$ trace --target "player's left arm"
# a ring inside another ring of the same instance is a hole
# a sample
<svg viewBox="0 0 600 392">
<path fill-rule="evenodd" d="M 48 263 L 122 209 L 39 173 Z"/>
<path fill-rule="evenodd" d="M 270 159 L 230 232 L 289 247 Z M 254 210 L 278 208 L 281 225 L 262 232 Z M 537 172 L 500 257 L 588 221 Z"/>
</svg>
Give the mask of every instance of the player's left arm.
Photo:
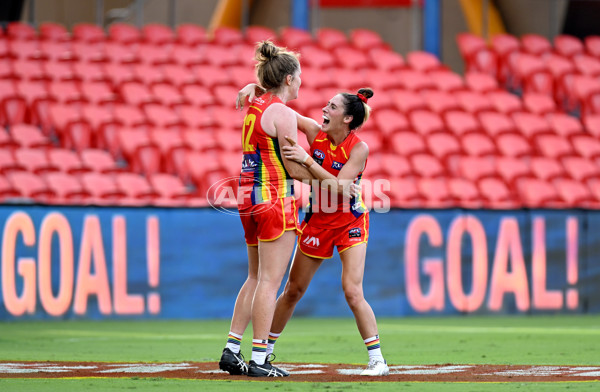
<svg viewBox="0 0 600 392">
<path fill-rule="evenodd" d="M 328 189 L 330 192 L 356 196 L 359 191 L 359 189 L 353 185 L 354 180 L 363 169 L 364 169 L 368 154 L 368 146 L 363 142 L 356 144 L 350 153 L 349 160 L 345 163 L 337 177 L 327 171 L 313 160 L 303 148 L 291 140 L 287 140 L 293 145 L 282 147 L 284 154 L 287 158 L 304 164 L 315 178 L 320 181 L 321 187 Z"/>
</svg>

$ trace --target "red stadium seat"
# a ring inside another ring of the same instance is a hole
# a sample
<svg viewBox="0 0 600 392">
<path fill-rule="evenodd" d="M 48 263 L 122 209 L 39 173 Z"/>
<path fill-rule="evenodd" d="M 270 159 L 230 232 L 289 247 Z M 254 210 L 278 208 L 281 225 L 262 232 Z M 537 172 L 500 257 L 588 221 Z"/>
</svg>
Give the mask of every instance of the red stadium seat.
<svg viewBox="0 0 600 392">
<path fill-rule="evenodd" d="M 555 36 L 553 40 L 553 46 L 555 51 L 560 55 L 566 58 L 570 58 L 580 54 L 584 54 L 585 48 L 583 42 L 578 38 L 574 36 L 566 34 L 560 34 Z"/>
<path fill-rule="evenodd" d="M 26 124 L 14 124 L 11 128 L 10 132 L 12 137 L 12 140 L 17 143 L 20 147 L 25 148 L 40 148 L 44 149 L 47 148 L 52 147 L 52 143 L 50 139 L 43 135 L 40 129 L 34 125 Z"/>
<path fill-rule="evenodd" d="M 407 63 L 409 67 L 417 71 L 422 72 L 426 72 L 437 71 L 447 69 L 440 61 L 436 56 L 428 52 L 422 51 L 412 51 L 407 54 Z"/>
<path fill-rule="evenodd" d="M 414 111 L 419 110 L 423 110 L 427 108 L 426 102 L 423 98 L 418 92 L 410 90 L 398 89 L 391 92 L 392 99 L 395 106 L 401 113 L 407 115 Z"/>
<path fill-rule="evenodd" d="M 177 114 L 176 111 L 166 106 L 158 104 L 150 104 L 145 106 L 143 110 L 147 118 L 154 127 L 165 128 L 182 128 L 186 125 Z"/>
<path fill-rule="evenodd" d="M 414 91 L 432 90 L 436 87 L 434 83 L 428 75 L 422 72 L 416 71 L 409 69 L 404 70 L 396 71 L 396 76 L 399 80 L 400 84 L 406 89 Z"/>
<path fill-rule="evenodd" d="M 516 127 L 520 132 L 524 136 L 531 139 L 539 135 L 546 134 L 553 134 L 552 130 L 546 118 L 539 116 L 535 114 L 523 112 L 518 112 L 511 115 Z"/>
<path fill-rule="evenodd" d="M 436 88 L 441 91 L 450 92 L 462 91 L 469 87 L 465 85 L 465 82 L 461 76 L 453 72 L 446 70 L 441 71 L 433 71 L 429 72 L 429 76 L 432 80 Z"/>
<path fill-rule="evenodd" d="M 27 119 L 28 109 L 26 100 L 22 96 L 6 97 L 0 101 L 0 119 L 8 126 L 10 126 L 26 122 Z"/>
<path fill-rule="evenodd" d="M 125 197 L 124 191 L 119 188 L 112 174 L 105 174 L 97 172 L 82 173 L 80 178 L 84 187 L 91 195 L 89 202 L 94 204 L 103 205 L 120 205 L 120 200 Z"/>
<path fill-rule="evenodd" d="M 223 71 L 220 67 L 212 65 L 197 65 L 192 67 L 192 71 L 198 81 L 207 89 L 212 90 L 215 86 L 220 85 L 231 85 L 231 81 L 227 73 Z M 242 86 L 237 87 L 241 88 Z"/>
<path fill-rule="evenodd" d="M 339 47 L 333 50 L 333 55 L 337 60 L 338 66 L 342 68 L 350 69 L 355 70 L 361 70 L 367 68 L 372 68 L 374 67 L 369 56 L 364 52 L 360 50 L 350 47 Z"/>
<path fill-rule="evenodd" d="M 91 195 L 84 187 L 77 177 L 63 172 L 50 172 L 42 175 L 43 178 L 55 195 L 53 199 L 53 203 L 58 204 L 87 204 L 90 200 Z"/>
<path fill-rule="evenodd" d="M 555 113 L 558 109 L 554 100 L 552 97 L 546 94 L 534 93 L 525 93 L 522 98 L 523 102 L 523 108 L 529 112 L 534 114 L 541 115 Z"/>
<path fill-rule="evenodd" d="M 162 205 L 160 204 L 173 205 L 182 205 L 184 202 L 192 197 L 192 193 L 188 191 L 184 183 L 177 177 L 172 175 L 162 173 L 158 173 L 149 176 L 149 181 L 152 187 L 160 196 L 160 198 L 155 200 L 155 204 Z"/>
<path fill-rule="evenodd" d="M 152 188 L 147 178 L 139 174 L 128 172 L 123 172 L 115 175 L 115 180 L 118 187 L 123 190 L 126 195 L 131 198 L 149 201 L 153 200 L 159 196 L 159 193 Z"/>
<path fill-rule="evenodd" d="M 476 156 L 493 156 L 497 154 L 497 150 L 495 146 L 495 142 L 490 137 L 483 133 L 468 133 L 460 137 L 460 141 L 464 152 L 469 155 Z"/>
<path fill-rule="evenodd" d="M 39 38 L 43 40 L 58 41 L 67 41 L 71 39 L 71 37 L 67 29 L 63 24 L 52 22 L 43 22 L 38 26 L 39 34 Z"/>
<path fill-rule="evenodd" d="M 87 23 L 76 23 L 72 28 L 72 36 L 73 40 L 78 41 L 82 41 L 87 43 L 92 42 L 100 42 L 106 40 L 106 35 L 103 29 L 99 26 L 95 24 Z"/>
<path fill-rule="evenodd" d="M 518 181 L 516 190 L 520 200 L 525 207 L 533 208 L 550 207 L 550 208 L 557 207 L 563 207 L 565 203 L 562 200 L 555 187 L 550 183 L 536 178 L 533 179 L 525 178 Z"/>
<path fill-rule="evenodd" d="M 212 38 L 211 43 L 221 46 L 231 47 L 231 46 L 244 43 L 244 38 L 243 34 L 239 29 L 227 26 L 217 26 L 212 32 Z"/>
<path fill-rule="evenodd" d="M 577 154 L 585 158 L 590 159 L 596 159 L 600 158 L 600 140 L 597 138 L 589 135 L 581 134 L 583 135 L 574 136 L 572 139 L 572 143 L 573 147 Z"/>
<path fill-rule="evenodd" d="M 179 64 L 166 64 L 162 66 L 162 72 L 164 76 L 165 82 L 177 87 L 181 89 L 185 85 L 197 83 L 196 77 L 189 71 L 187 67 Z"/>
<path fill-rule="evenodd" d="M 449 164 L 450 159 L 463 154 L 463 149 L 457 138 L 453 134 L 447 133 L 434 133 L 426 136 L 425 140 L 429 151 L 448 167 L 452 165 Z"/>
<path fill-rule="evenodd" d="M 0 149 L 5 150 L 8 152 L 12 153 L 15 149 L 19 147 L 19 143 L 14 140 L 10 134 L 10 133 L 3 129 L 0 129 Z"/>
<path fill-rule="evenodd" d="M 163 24 L 157 23 L 148 23 L 142 27 L 141 31 L 143 38 L 145 41 L 154 45 L 162 45 L 174 42 L 176 38 L 175 34 L 169 26 Z"/>
<path fill-rule="evenodd" d="M 15 171 L 7 173 L 6 177 L 13 187 L 19 191 L 21 197 L 43 203 L 50 203 L 55 196 L 54 192 L 48 186 L 44 180 L 39 176 L 33 173 L 25 171 Z"/>
<path fill-rule="evenodd" d="M 478 118 L 481 124 L 483 130 L 490 136 L 494 139 L 499 135 L 506 133 L 518 133 L 517 129 L 511 117 L 499 112 L 494 112 L 490 111 L 479 114 Z"/>
<path fill-rule="evenodd" d="M 16 160 L 14 153 L 14 151 L 6 149 L 2 149 L 0 152 L 0 173 L 5 174 L 12 171 L 23 171 L 27 169 L 20 165 Z"/>
<path fill-rule="evenodd" d="M 500 88 L 497 81 L 495 77 L 487 73 L 477 72 L 472 71 L 465 74 L 465 84 L 468 89 L 481 93 L 486 93 L 491 92 L 498 91 Z"/>
<path fill-rule="evenodd" d="M 530 160 L 531 173 L 536 177 L 542 180 L 546 181 L 550 181 L 556 178 L 567 177 L 567 175 L 561 163 L 552 158 L 544 157 L 539 157 L 533 156 Z"/>
<path fill-rule="evenodd" d="M 300 51 L 304 46 L 309 45 L 313 45 L 317 42 L 313 38 L 311 34 L 306 30 L 290 26 L 286 26 L 281 29 L 279 35 L 279 39 L 282 44 L 290 50 L 295 51 Z"/>
<path fill-rule="evenodd" d="M 445 178 L 421 178 L 417 180 L 417 188 L 419 192 L 424 198 L 424 206 L 427 208 L 447 208 L 454 205 L 455 201 L 450 192 L 447 182 Z"/>
<path fill-rule="evenodd" d="M 246 27 L 244 34 L 246 43 L 254 47 L 257 43 L 263 41 L 268 40 L 275 43 L 277 42 L 277 33 L 272 29 L 268 27 L 264 26 L 255 25 L 251 25 Z"/>
<path fill-rule="evenodd" d="M 38 34 L 36 28 L 26 23 L 21 22 L 17 21 L 13 21 L 8 23 L 6 27 L 6 35 L 9 39 L 14 40 L 32 40 L 36 39 Z"/>
<path fill-rule="evenodd" d="M 407 131 L 410 130 L 410 125 L 405 115 L 400 112 L 396 110 L 388 109 L 382 109 L 373 113 L 372 121 L 374 121 L 377 129 L 386 137 L 391 137 L 391 135 L 397 132 Z"/>
<path fill-rule="evenodd" d="M 586 181 L 592 179 L 596 179 L 600 178 L 600 170 L 598 166 L 594 163 L 585 158 L 581 157 L 574 156 L 572 157 L 566 157 L 561 160 L 563 166 L 570 177 L 578 181 Z"/>
<path fill-rule="evenodd" d="M 446 170 L 439 160 L 435 156 L 428 154 L 415 154 L 408 159 L 410 159 L 413 170 L 418 176 L 432 178 L 445 177 L 447 174 Z"/>
<path fill-rule="evenodd" d="M 573 58 L 573 60 L 575 67 L 581 74 L 596 77 L 600 76 L 600 59 L 592 56 L 584 55 L 580 55 Z"/>
<path fill-rule="evenodd" d="M 511 191 L 503 181 L 497 178 L 490 177 L 482 179 L 478 184 L 478 187 L 484 201 L 484 206 L 488 208 L 499 209 L 503 209 L 519 207 L 521 205 L 515 199 Z"/>
<path fill-rule="evenodd" d="M 442 115 L 449 111 L 456 110 L 460 109 L 458 101 L 452 93 L 441 91 L 431 90 L 422 92 L 421 96 L 422 95 L 429 109 L 437 114 Z"/>
<path fill-rule="evenodd" d="M 186 100 L 191 104 L 201 108 L 202 108 L 216 104 L 214 98 L 207 88 L 203 86 L 194 84 L 182 86 L 182 93 Z"/>
<path fill-rule="evenodd" d="M 497 147 L 499 151 L 502 155 L 514 157 L 527 157 L 533 155 L 533 150 L 530 144 L 526 138 L 522 135 L 518 134 L 500 134 L 495 138 Z"/>
<path fill-rule="evenodd" d="M 47 156 L 46 151 L 38 149 L 24 148 L 16 149 L 14 156 L 17 164 L 29 171 L 36 174 L 41 174 L 46 172 L 59 171 L 58 167 L 53 165 L 49 160 Z"/>
<path fill-rule="evenodd" d="M 408 131 L 400 131 L 393 134 L 390 139 L 391 145 L 392 150 L 397 154 L 404 157 L 409 157 L 415 154 L 427 153 L 427 147 L 425 143 L 424 138 L 420 135 L 416 133 Z"/>
<path fill-rule="evenodd" d="M 536 34 L 531 33 L 521 36 L 521 44 L 524 51 L 530 54 L 540 57 L 552 52 L 553 48 L 551 43 L 546 37 Z"/>
<path fill-rule="evenodd" d="M 48 158 L 50 163 L 61 171 L 68 174 L 75 175 L 91 171 L 92 169 L 83 163 L 78 153 L 70 149 L 58 148 L 54 148 L 49 150 L 48 151 Z"/>
<path fill-rule="evenodd" d="M 396 177 L 391 179 L 389 196 L 393 207 L 406 208 L 413 208 L 422 207 L 424 204 L 424 199 L 417 187 L 415 179 L 400 177 Z"/>
<path fill-rule="evenodd" d="M 597 202 L 587 186 L 577 181 L 566 178 L 560 178 L 553 181 L 553 183 L 559 195 L 566 204 L 567 207 L 576 208 L 587 207 L 594 203 L 597 207 Z"/>
<path fill-rule="evenodd" d="M 468 73 L 475 72 L 487 74 L 491 76 L 496 77 L 498 73 L 498 59 L 496 53 L 492 49 L 484 48 L 475 52 L 471 56 L 466 59 L 466 67 L 465 71 Z"/>
<path fill-rule="evenodd" d="M 476 132 L 480 132 L 482 128 L 477 118 L 473 114 L 459 110 L 454 111 L 449 111 L 443 114 L 443 118 L 447 128 L 449 131 L 458 136 L 462 136 L 471 133 Z"/>
<path fill-rule="evenodd" d="M 498 157 L 495 162 L 496 166 L 496 171 L 500 177 L 504 180 L 504 182 L 510 186 L 516 186 L 517 181 L 522 178 L 534 178 L 534 176 L 530 169 L 529 164 L 523 159 L 512 157 Z"/>
<path fill-rule="evenodd" d="M 87 167 L 91 168 L 95 172 L 107 173 L 111 173 L 122 172 L 123 168 L 118 166 L 118 164 L 113 157 L 108 151 L 99 149 L 85 149 L 80 152 L 81 159 L 83 164 Z"/>
<path fill-rule="evenodd" d="M 475 114 L 488 111 L 494 111 L 491 102 L 488 97 L 484 94 L 472 91 L 460 91 L 455 94 L 459 104 L 463 110 L 470 113 Z"/>
<path fill-rule="evenodd" d="M 390 72 L 406 69 L 407 66 L 402 55 L 396 52 L 386 49 L 380 47 L 376 47 L 367 51 L 367 55 L 369 58 L 371 63 L 378 69 Z"/>
<path fill-rule="evenodd" d="M 600 59 L 600 36 L 598 35 L 590 35 L 586 37 L 585 36 L 584 42 L 585 48 L 587 53 L 590 55 Z"/>
<path fill-rule="evenodd" d="M 189 23 L 185 23 L 179 25 L 176 30 L 177 40 L 183 44 L 190 46 L 194 46 L 200 44 L 206 43 L 208 39 L 206 31 L 204 27 L 200 25 Z"/>
<path fill-rule="evenodd" d="M 389 46 L 382 38 L 377 32 L 369 29 L 359 28 L 355 28 L 350 31 L 349 34 L 350 41 L 353 46 L 361 50 L 366 51 L 376 47 L 387 49 L 389 49 Z"/>
<path fill-rule="evenodd" d="M 316 36 L 317 41 L 320 47 L 326 50 L 330 51 L 337 47 L 348 46 L 350 45 L 349 37 L 346 34 L 346 33 L 338 29 L 329 27 L 322 27 L 317 29 Z"/>
<path fill-rule="evenodd" d="M 553 113 L 546 116 L 546 117 L 549 122 L 551 129 L 552 127 L 553 132 L 566 138 L 571 139 L 574 137 L 585 134 L 583 126 L 580 120 L 573 116 L 562 113 Z"/>
<path fill-rule="evenodd" d="M 488 92 L 487 96 L 495 110 L 500 113 L 509 114 L 520 112 L 524 110 L 522 102 L 520 98 L 514 94 L 505 91 Z"/>
<path fill-rule="evenodd" d="M 304 68 L 304 66 L 316 68 L 328 68 L 336 66 L 337 62 L 331 51 L 315 46 L 306 46 L 302 48 L 301 53 L 302 64 Z"/>
<path fill-rule="evenodd" d="M 559 135 L 553 134 L 549 134 L 536 137 L 534 143 L 541 156 L 545 156 L 550 158 L 559 159 L 566 156 L 571 156 L 575 155 L 575 152 L 569 141 L 565 138 Z"/>
<path fill-rule="evenodd" d="M 464 61 L 468 61 L 477 51 L 482 50 L 487 48 L 487 43 L 483 38 L 478 35 L 468 32 L 465 32 L 457 34 L 456 39 L 457 44 L 459 52 Z"/>
<path fill-rule="evenodd" d="M 444 123 L 439 115 L 433 112 L 425 110 L 417 110 L 410 113 L 408 117 L 412 127 L 412 129 L 423 136 L 439 132 L 446 132 L 446 128 Z"/>
<path fill-rule="evenodd" d="M 484 178 L 493 177 L 498 177 L 493 159 L 486 157 L 466 156 L 462 156 L 458 162 L 458 173 L 460 177 L 474 182 L 478 182 Z"/>
<path fill-rule="evenodd" d="M 117 22 L 110 25 L 108 29 L 108 39 L 117 42 L 124 44 L 128 44 L 139 43 L 142 39 L 142 32 L 135 26 L 131 24 L 121 22 Z"/>
<path fill-rule="evenodd" d="M 480 195 L 479 190 L 474 182 L 461 178 L 453 178 L 448 178 L 448 189 L 451 196 L 457 203 L 460 207 L 467 208 L 479 208 L 483 206 L 483 201 Z"/>
<path fill-rule="evenodd" d="M 414 176 L 409 160 L 404 156 L 399 155 L 394 153 L 384 153 L 379 155 L 381 159 L 382 169 L 386 173 L 387 177 L 391 177 L 395 178 L 399 177 L 403 178 L 410 177 Z M 368 169 L 370 174 L 370 167 Z"/>
<path fill-rule="evenodd" d="M 14 187 L 12 185 L 4 176 L 0 176 L 0 202 L 4 203 L 5 202 L 10 201 L 19 197 L 19 191 Z"/>
</svg>

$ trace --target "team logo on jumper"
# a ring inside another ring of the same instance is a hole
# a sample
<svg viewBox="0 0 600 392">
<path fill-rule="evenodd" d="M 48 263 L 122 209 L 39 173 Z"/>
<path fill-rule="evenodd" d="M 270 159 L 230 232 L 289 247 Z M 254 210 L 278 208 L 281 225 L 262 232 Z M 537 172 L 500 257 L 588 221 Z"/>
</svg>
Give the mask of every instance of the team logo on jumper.
<svg viewBox="0 0 600 392">
<path fill-rule="evenodd" d="M 322 165 L 325 155 L 322 151 L 317 149 L 313 153 L 313 157 L 316 162 L 320 165 Z"/>
<path fill-rule="evenodd" d="M 336 161 L 333 161 L 331 167 L 336 170 L 341 170 L 341 168 L 342 168 L 344 164 Z"/>
<path fill-rule="evenodd" d="M 242 167 L 242 172 L 248 172 L 252 171 L 258 166 L 259 156 L 258 154 L 244 154 L 243 158 Z"/>
<path fill-rule="evenodd" d="M 362 234 L 360 228 L 353 228 L 349 230 L 349 238 L 360 238 Z"/>
<path fill-rule="evenodd" d="M 308 236 L 303 242 L 306 246 L 315 248 L 320 246 L 320 243 L 319 238 L 312 236 Z"/>
</svg>

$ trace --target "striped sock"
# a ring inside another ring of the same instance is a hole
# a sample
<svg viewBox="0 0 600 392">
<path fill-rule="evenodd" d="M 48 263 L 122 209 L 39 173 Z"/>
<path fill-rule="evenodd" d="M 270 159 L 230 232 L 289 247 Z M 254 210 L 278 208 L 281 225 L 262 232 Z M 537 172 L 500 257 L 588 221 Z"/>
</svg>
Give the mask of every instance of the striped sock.
<svg viewBox="0 0 600 392">
<path fill-rule="evenodd" d="M 381 352 L 379 336 L 375 335 L 374 337 L 368 338 L 364 340 L 364 342 L 368 351 L 370 361 L 372 359 L 378 359 L 383 360 L 383 357 Z"/>
<path fill-rule="evenodd" d="M 269 354 L 273 353 L 274 349 L 274 346 L 278 338 L 281 334 L 278 334 L 270 332 L 269 335 L 267 349 L 266 355 L 268 356 Z"/>
<path fill-rule="evenodd" d="M 240 348 L 241 344 L 242 336 L 230 331 L 228 337 L 227 341 L 226 348 L 229 348 L 232 352 L 236 353 L 236 354 L 240 352 Z"/>
<path fill-rule="evenodd" d="M 265 363 L 267 347 L 267 340 L 253 339 L 252 344 L 252 353 L 251 360 L 255 362 L 256 364 L 261 365 Z"/>
</svg>

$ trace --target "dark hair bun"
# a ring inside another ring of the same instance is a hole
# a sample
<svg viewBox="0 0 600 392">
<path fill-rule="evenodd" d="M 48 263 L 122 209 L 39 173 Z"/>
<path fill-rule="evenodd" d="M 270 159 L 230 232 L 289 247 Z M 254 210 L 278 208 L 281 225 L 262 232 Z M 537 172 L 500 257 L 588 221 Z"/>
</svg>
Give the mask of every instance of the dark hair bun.
<svg viewBox="0 0 600 392">
<path fill-rule="evenodd" d="M 359 88 L 358 94 L 360 94 L 364 96 L 365 98 L 370 99 L 374 94 L 373 90 L 370 88 L 361 88 L 360 90 Z"/>
</svg>

